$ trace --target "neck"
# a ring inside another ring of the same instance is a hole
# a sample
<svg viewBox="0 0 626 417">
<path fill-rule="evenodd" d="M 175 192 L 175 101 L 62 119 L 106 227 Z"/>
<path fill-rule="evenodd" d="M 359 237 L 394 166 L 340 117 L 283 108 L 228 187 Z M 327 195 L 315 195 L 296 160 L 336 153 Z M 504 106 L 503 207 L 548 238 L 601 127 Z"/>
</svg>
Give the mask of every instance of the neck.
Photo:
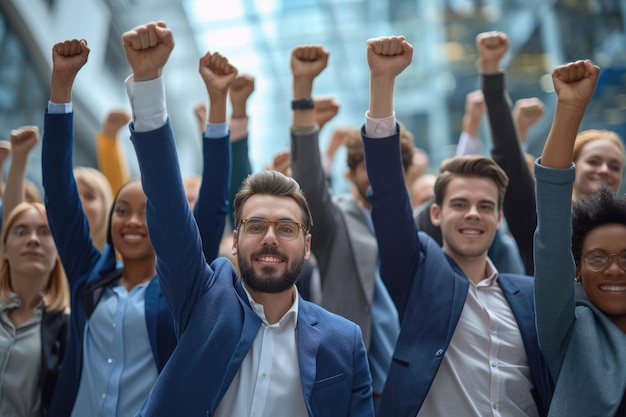
<svg viewBox="0 0 626 417">
<path fill-rule="evenodd" d="M 265 293 L 252 290 L 244 283 L 244 286 L 254 301 L 259 304 L 263 305 L 264 313 L 267 321 L 271 324 L 277 323 L 287 312 L 293 304 L 296 295 L 295 290 L 293 287 L 286 291 L 279 293 Z"/>
<path fill-rule="evenodd" d="M 486 254 L 474 257 L 464 256 L 460 256 L 452 253 L 444 248 L 444 251 L 454 260 L 471 282 L 477 284 L 485 278 L 486 278 L 487 262 L 487 258 Z"/>
<path fill-rule="evenodd" d="M 154 258 L 147 260 L 124 260 L 123 272 L 120 284 L 128 290 L 130 290 L 137 285 L 148 281 L 155 275 L 156 271 Z"/>
<path fill-rule="evenodd" d="M 357 203 L 357 204 L 361 206 L 367 210 L 371 210 L 371 206 L 368 199 L 367 200 L 367 196 L 363 194 L 356 184 L 353 184 L 351 188 L 352 188 L 352 193 Z"/>
<path fill-rule="evenodd" d="M 20 309 L 27 309 L 32 310 L 41 301 L 41 295 L 46 289 L 48 283 L 49 277 L 40 274 L 36 275 L 21 275 L 11 272 L 11 283 L 12 291 L 17 294 L 20 300 Z"/>
</svg>

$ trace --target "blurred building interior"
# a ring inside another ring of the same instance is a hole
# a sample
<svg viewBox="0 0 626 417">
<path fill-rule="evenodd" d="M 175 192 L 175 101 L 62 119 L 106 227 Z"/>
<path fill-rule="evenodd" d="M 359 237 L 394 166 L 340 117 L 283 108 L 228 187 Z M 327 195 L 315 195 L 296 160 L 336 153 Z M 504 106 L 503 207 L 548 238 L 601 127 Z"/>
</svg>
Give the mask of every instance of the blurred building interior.
<svg viewBox="0 0 626 417">
<path fill-rule="evenodd" d="M 364 45 L 368 38 L 386 35 L 404 35 L 415 48 L 413 63 L 396 82 L 396 115 L 414 134 L 415 144 L 428 152 L 433 173 L 442 159 L 453 154 L 460 132 L 466 94 L 479 87 L 475 38 L 478 33 L 491 30 L 506 31 L 511 47 L 505 61 L 508 89 L 512 100 L 536 96 L 547 105 L 544 119 L 530 130 L 528 152 L 539 155 L 551 121 L 554 95 L 551 89 L 550 72 L 554 66 L 573 60 L 589 58 L 602 68 L 596 96 L 581 127 L 614 130 L 626 138 L 626 0 L 231 0 L 227 2 L 197 0 L 0 0 L 0 138 L 7 139 L 11 129 L 24 125 L 37 125 L 42 129 L 43 114 L 49 94 L 52 44 L 70 38 L 87 38 L 91 51 L 88 63 L 79 75 L 74 92 L 76 165 L 95 166 L 95 136 L 108 109 L 129 107 L 123 80 L 130 74 L 121 45 L 121 34 L 136 25 L 155 20 L 164 20 L 174 31 L 176 46 L 165 72 L 168 107 L 177 138 L 183 175 L 201 171 L 201 139 L 192 107 L 208 99 L 198 72 L 198 58 L 207 51 L 220 51 L 241 71 L 256 76 L 256 89 L 249 102 L 251 159 L 254 169 L 262 169 L 277 151 L 289 147 L 291 84 L 289 57 L 291 48 L 300 44 L 321 44 L 330 50 L 329 65 L 314 85 L 315 96 L 333 95 L 342 106 L 338 115 L 322 132 L 322 142 L 326 141 L 334 125 L 362 125 L 369 98 L 369 77 Z M 40 153 L 36 148 L 30 161 L 29 179 L 40 185 Z M 124 141 L 133 174 L 138 174 L 131 143 Z M 480 132 L 488 153 L 489 129 L 485 122 Z M 336 163 L 333 171 L 340 185 L 344 164 Z"/>
</svg>

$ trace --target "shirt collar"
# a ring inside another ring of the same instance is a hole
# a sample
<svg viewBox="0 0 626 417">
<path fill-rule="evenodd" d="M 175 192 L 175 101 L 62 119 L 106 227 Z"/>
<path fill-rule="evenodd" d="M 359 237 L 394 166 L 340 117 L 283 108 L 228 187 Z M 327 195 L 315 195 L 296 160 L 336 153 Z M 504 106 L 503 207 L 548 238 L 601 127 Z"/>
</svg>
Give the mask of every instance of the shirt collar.
<svg viewBox="0 0 626 417">
<path fill-rule="evenodd" d="M 495 266 L 488 256 L 486 259 L 485 276 L 476 286 L 491 286 L 495 284 L 497 280 L 499 274 Z"/>
<path fill-rule="evenodd" d="M 294 326 L 297 326 L 297 320 L 299 300 L 299 294 L 296 286 L 293 286 L 293 293 L 294 301 L 289 309 L 278 322 L 274 324 L 270 324 L 267 320 L 264 313 L 264 309 L 263 305 L 255 302 L 243 284 L 242 287 L 245 292 L 249 302 L 252 309 L 262 320 L 264 325 L 266 326 L 279 328 L 284 326 L 290 321 L 292 321 Z"/>
</svg>

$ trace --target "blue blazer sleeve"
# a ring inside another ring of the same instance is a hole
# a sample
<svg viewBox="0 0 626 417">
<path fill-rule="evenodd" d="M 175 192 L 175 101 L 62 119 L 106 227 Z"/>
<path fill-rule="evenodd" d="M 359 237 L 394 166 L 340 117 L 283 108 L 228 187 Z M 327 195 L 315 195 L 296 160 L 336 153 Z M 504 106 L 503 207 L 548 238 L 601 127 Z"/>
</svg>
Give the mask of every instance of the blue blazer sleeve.
<svg viewBox="0 0 626 417">
<path fill-rule="evenodd" d="M 162 291 L 177 324 L 177 331 L 180 336 L 188 323 L 196 299 L 206 290 L 209 283 L 206 277 L 215 278 L 204 258 L 200 233 L 185 195 L 172 129 L 169 121 L 161 128 L 148 132 L 135 132 L 131 123 L 131 137 L 137 156 L 142 179 L 142 185 L 147 197 L 146 213 L 150 237 L 157 256 L 157 270 Z"/>
<path fill-rule="evenodd" d="M 70 286 L 74 286 L 78 277 L 87 276 L 102 255 L 92 243 L 87 219 L 83 211 L 73 173 L 72 151 L 74 138 L 73 133 L 73 114 L 50 114 L 46 112 L 42 148 L 42 178 L 45 195 L 44 199 L 50 226 L 60 258 L 65 270 Z"/>
<path fill-rule="evenodd" d="M 201 185 L 198 198 L 194 210 L 194 215 L 200 232 L 204 254 L 207 262 L 211 263 L 218 255 L 220 242 L 224 231 L 226 217 L 228 213 L 231 169 L 231 158 L 230 137 L 228 135 L 222 138 L 203 138 L 203 172 Z"/>
<path fill-rule="evenodd" d="M 368 197 L 372 207 L 372 217 L 379 250 L 381 275 L 391 296 L 395 303 L 402 323 L 412 283 L 419 260 L 421 249 L 421 245 L 413 215 L 409 197 L 404 178 L 399 141 L 399 132 L 388 138 L 368 138 L 362 129 L 367 172 L 371 186 Z"/>
</svg>

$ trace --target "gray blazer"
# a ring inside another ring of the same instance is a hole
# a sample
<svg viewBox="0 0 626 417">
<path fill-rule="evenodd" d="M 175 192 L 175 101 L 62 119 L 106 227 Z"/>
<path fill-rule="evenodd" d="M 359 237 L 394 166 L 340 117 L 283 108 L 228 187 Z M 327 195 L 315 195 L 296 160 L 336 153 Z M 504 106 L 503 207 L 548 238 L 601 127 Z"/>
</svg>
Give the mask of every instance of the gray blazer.
<svg viewBox="0 0 626 417">
<path fill-rule="evenodd" d="M 615 416 L 626 391 L 626 335 L 603 313 L 587 300 L 575 300 L 574 286 L 575 266 L 571 251 L 571 197 L 575 172 L 573 166 L 568 169 L 552 169 L 536 164 L 535 169 L 538 224 L 535 235 L 535 301 L 537 325 L 540 345 L 556 385 L 548 417 L 573 416 Z"/>
<path fill-rule="evenodd" d="M 374 292 L 375 271 L 377 267 L 378 251 L 376 239 L 354 198 L 350 195 L 333 197 L 329 189 L 322 167 L 319 146 L 319 130 L 303 134 L 291 132 L 291 165 L 293 178 L 298 181 L 308 201 L 313 218 L 313 222 L 311 250 L 317 261 L 321 278 L 323 307 L 358 324 L 361 328 L 366 346 L 369 350 L 371 334 L 371 309 Z"/>
</svg>

